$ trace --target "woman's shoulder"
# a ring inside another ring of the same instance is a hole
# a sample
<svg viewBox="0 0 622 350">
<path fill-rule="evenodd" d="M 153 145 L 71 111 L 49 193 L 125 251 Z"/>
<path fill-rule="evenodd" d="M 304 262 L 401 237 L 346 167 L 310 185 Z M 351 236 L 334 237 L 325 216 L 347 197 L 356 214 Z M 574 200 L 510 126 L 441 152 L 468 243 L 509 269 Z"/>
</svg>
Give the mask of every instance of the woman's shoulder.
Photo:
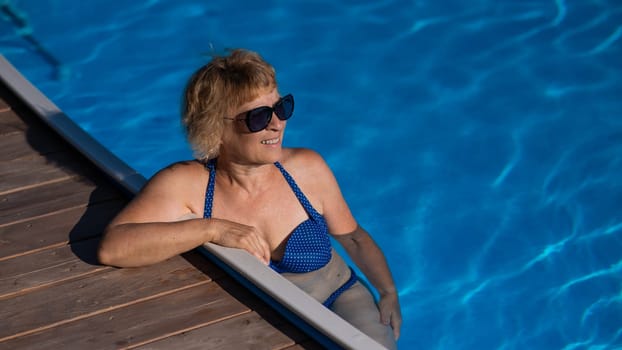
<svg viewBox="0 0 622 350">
<path fill-rule="evenodd" d="M 169 176 L 190 176 L 197 173 L 201 173 L 206 171 L 204 163 L 198 160 L 185 160 L 172 163 L 162 169 L 156 173 L 156 176 L 160 175 Z"/>
<path fill-rule="evenodd" d="M 321 155 L 317 152 L 311 149 L 305 148 L 289 148 L 285 149 L 281 163 L 285 168 L 305 168 L 308 170 L 318 167 L 325 167 L 326 163 Z"/>
<path fill-rule="evenodd" d="M 209 174 L 203 163 L 197 160 L 189 160 L 185 161 L 181 161 L 170 164 L 156 173 L 149 181 L 150 184 L 157 185 L 163 185 L 167 186 L 186 183 L 195 183 L 200 178 L 208 175 Z"/>
<path fill-rule="evenodd" d="M 133 199 L 130 203 L 131 211 L 140 217 L 148 216 L 159 221 L 171 221 L 189 213 L 201 213 L 203 197 L 201 195 L 205 189 L 205 183 L 209 176 L 207 171 L 203 169 L 202 164 L 197 161 L 184 161 L 171 164 L 156 173 Z M 156 215 L 153 217 L 148 215 Z"/>
<path fill-rule="evenodd" d="M 290 148 L 287 149 L 281 162 L 284 168 L 296 179 L 301 178 L 318 181 L 327 176 L 332 176 L 332 172 L 323 157 L 317 152 L 313 150 L 305 148 Z"/>
</svg>

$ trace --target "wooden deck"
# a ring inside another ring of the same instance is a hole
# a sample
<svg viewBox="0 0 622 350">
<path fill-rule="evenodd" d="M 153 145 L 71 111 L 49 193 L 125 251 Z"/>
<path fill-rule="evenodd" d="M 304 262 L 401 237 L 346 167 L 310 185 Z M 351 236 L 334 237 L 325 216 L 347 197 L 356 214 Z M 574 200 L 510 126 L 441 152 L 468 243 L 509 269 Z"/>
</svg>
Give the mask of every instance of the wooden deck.
<svg viewBox="0 0 622 350">
<path fill-rule="evenodd" d="M 126 195 L 98 170 L 40 120 L 0 82 L 0 349 L 172 349 L 320 349 L 319 345 L 197 252 L 190 252 L 151 267 L 119 269 L 98 265 L 95 252 L 103 227 L 127 201 Z"/>
</svg>

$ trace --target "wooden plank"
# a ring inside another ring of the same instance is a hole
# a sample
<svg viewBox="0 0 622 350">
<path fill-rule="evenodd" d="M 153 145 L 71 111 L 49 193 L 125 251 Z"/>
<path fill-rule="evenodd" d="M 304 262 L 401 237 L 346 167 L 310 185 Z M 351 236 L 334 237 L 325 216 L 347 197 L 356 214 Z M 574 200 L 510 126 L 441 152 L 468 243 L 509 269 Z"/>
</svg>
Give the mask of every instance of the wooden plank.
<svg viewBox="0 0 622 350">
<path fill-rule="evenodd" d="M 72 245 L 65 245 L 50 249 L 5 260 L 0 262 L 0 299 L 8 298 L 21 293 L 25 293 L 44 286 L 48 286 L 55 283 L 64 282 L 90 274 L 108 268 L 104 266 L 96 265 L 96 250 L 100 239 L 92 239 Z"/>
<path fill-rule="evenodd" d="M 0 329 L 0 342 L 83 319 L 139 302 L 145 301 L 211 281 L 211 276 L 221 274 L 221 270 L 205 261 L 202 268 L 198 269 L 182 257 L 178 256 L 161 263 L 142 268 L 110 269 L 61 284 L 56 284 L 46 288 L 36 289 L 31 292 L 0 300 L 0 319 L 4 325 Z M 203 273 L 210 270 L 210 274 Z"/>
<path fill-rule="evenodd" d="M 242 301 L 252 309 L 256 313 L 261 316 L 263 320 L 297 343 L 301 341 L 309 339 L 308 335 L 294 326 L 287 320 L 270 306 L 261 300 L 249 290 L 240 286 L 237 282 L 232 279 L 225 279 L 221 280 L 216 280 L 216 282 L 231 295 L 238 300 Z"/>
<path fill-rule="evenodd" d="M 65 151 L 72 148 L 46 125 L 43 121 L 38 118 L 25 106 L 21 103 L 15 102 L 7 109 L 3 109 L 0 114 L 0 147 L 3 151 L 0 155 L 0 160 L 10 160 L 35 154 L 47 154 L 59 151 Z M 4 87 L 0 86 L 0 90 Z"/>
<path fill-rule="evenodd" d="M 88 168 L 85 164 L 84 159 L 71 152 L 61 152 L 44 156 L 36 155 L 18 158 L 14 160 L 8 161 L 0 162 L 0 194 L 27 188 L 35 186 L 42 183 L 48 183 L 70 178 L 76 174 L 75 169 L 82 167 Z"/>
<path fill-rule="evenodd" d="M 0 98 L 0 113 L 5 111 L 11 109 L 11 106 L 3 99 L 5 98 Z M 0 87 L 0 91 L 3 89 L 5 89 L 3 85 Z M 3 94 L 0 94 L 0 96 L 3 96 Z"/>
<path fill-rule="evenodd" d="M 321 350 L 326 348 L 322 346 L 315 342 L 311 341 L 313 340 L 308 340 L 283 349 L 284 350 Z"/>
<path fill-rule="evenodd" d="M 113 199 L 123 198 L 118 190 L 109 185 L 105 186 L 94 183 L 70 179 L 67 180 L 21 191 L 0 195 L 0 227 L 59 211 Z"/>
<path fill-rule="evenodd" d="M 28 124 L 33 125 L 43 125 L 44 123 L 37 118 L 20 99 L 17 98 L 4 84 L 0 84 L 0 135 L 2 135 L 18 131 L 24 131 L 28 128 Z M 9 111 L 12 113 L 4 113 Z"/>
<path fill-rule="evenodd" d="M 25 123 L 22 117 L 14 110 L 9 106 L 5 104 L 5 107 L 1 108 L 0 106 L 0 136 L 12 133 L 21 132 L 25 132 L 28 127 Z"/>
<path fill-rule="evenodd" d="M 107 224 L 122 208 L 125 204 L 126 200 L 115 200 L 90 205 L 86 207 L 80 207 L 11 225 L 0 227 L 0 261 L 16 255 L 46 249 L 70 242 L 76 242 L 100 235 Z"/>
<path fill-rule="evenodd" d="M 0 154 L 0 161 L 3 162 L 22 158 L 48 154 L 63 151 L 68 151 L 70 148 L 68 144 L 57 138 L 49 135 L 51 131 L 33 128 L 29 128 L 24 132 L 17 132 L 1 135 L 0 140 L 0 148 L 2 151 Z"/>
<path fill-rule="evenodd" d="M 207 327 L 203 327 L 170 337 L 140 347 L 137 349 L 183 349 L 187 350 L 200 349 L 280 349 L 294 344 L 295 342 L 279 330 L 263 320 L 261 316 L 254 312 L 222 321 Z"/>
<path fill-rule="evenodd" d="M 73 322 L 39 332 L 0 343 L 0 348 L 13 349 L 88 349 L 93 350 L 126 347 L 146 343 L 217 322 L 224 319 L 250 312 L 248 308 L 230 296 L 217 284 L 211 282 L 143 302 L 112 310 L 77 322 Z M 183 348 L 175 345 L 175 349 Z"/>
</svg>

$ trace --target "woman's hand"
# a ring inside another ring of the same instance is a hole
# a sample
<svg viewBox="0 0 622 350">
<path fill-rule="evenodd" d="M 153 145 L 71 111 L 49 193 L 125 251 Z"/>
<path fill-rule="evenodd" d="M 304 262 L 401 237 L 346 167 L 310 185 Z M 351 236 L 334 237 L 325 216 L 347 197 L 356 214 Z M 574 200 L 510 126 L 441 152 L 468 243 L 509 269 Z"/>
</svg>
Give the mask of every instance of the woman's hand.
<svg viewBox="0 0 622 350">
<path fill-rule="evenodd" d="M 226 220 L 218 219 L 208 219 L 210 223 L 211 238 L 210 242 L 223 246 L 243 249 L 255 256 L 267 265 L 269 264 L 271 255 L 269 245 L 258 229 L 252 226 L 241 224 Z"/>
<path fill-rule="evenodd" d="M 396 292 L 392 293 L 388 293 L 380 297 L 378 305 L 380 313 L 381 322 L 386 325 L 390 325 L 393 329 L 394 336 L 396 340 L 399 338 L 402 319 L 398 298 Z"/>
</svg>

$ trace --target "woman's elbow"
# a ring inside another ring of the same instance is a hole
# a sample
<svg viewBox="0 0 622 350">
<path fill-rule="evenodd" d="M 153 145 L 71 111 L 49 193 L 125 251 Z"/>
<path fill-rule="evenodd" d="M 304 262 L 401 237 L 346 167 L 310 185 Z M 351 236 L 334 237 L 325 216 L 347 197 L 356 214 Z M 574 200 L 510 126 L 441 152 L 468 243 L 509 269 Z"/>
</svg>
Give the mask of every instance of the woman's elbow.
<svg viewBox="0 0 622 350">
<path fill-rule="evenodd" d="M 114 266 L 119 266 L 119 258 L 118 249 L 115 248 L 113 236 L 110 231 L 110 227 L 108 227 L 103 233 L 102 237 L 98 245 L 96 254 L 98 262 L 103 265 Z"/>
<path fill-rule="evenodd" d="M 105 239 L 102 238 L 102 239 L 99 244 L 97 250 L 97 259 L 100 265 L 107 265 L 111 266 L 115 265 L 115 255 L 113 252 L 106 243 Z"/>
</svg>

